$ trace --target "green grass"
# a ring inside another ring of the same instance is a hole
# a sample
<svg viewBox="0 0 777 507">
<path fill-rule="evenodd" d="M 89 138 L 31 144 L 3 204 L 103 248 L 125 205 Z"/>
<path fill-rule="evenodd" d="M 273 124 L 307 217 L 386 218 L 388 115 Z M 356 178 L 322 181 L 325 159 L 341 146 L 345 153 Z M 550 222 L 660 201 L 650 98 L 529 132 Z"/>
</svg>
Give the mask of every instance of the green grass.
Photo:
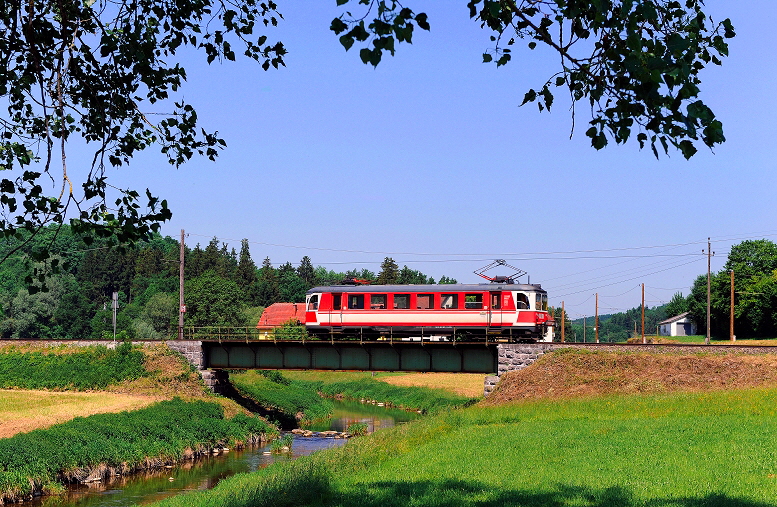
<svg viewBox="0 0 777 507">
<path fill-rule="evenodd" d="M 319 382 L 309 382 L 315 389 L 327 396 L 342 396 L 348 399 L 359 400 L 364 399 L 387 403 L 396 407 L 415 410 L 420 410 L 427 414 L 467 406 L 480 400 L 458 395 L 442 389 L 435 389 L 423 387 L 408 387 L 396 386 L 368 377 L 357 380 L 344 381 L 327 383 Z"/>
<path fill-rule="evenodd" d="M 11 348 L 0 351 L 0 388 L 41 389 L 69 389 L 82 390 L 103 388 L 127 379 L 140 378 L 145 372 L 143 365 L 143 353 L 137 348 L 133 348 L 129 343 L 124 343 L 112 351 L 103 346 L 88 347 L 72 353 L 62 353 L 56 349 L 44 352 L 34 352 L 18 350 Z"/>
<path fill-rule="evenodd" d="M 420 410 L 426 413 L 432 413 L 442 410 L 468 406 L 479 399 L 458 395 L 443 389 L 437 389 L 422 387 L 412 387 L 396 386 L 377 380 L 382 377 L 404 375 L 404 373 L 391 373 L 347 372 L 301 371 L 299 372 L 284 372 L 283 376 L 290 380 L 292 384 L 314 391 L 319 392 L 329 397 L 341 396 L 352 400 L 372 400 L 407 409 Z"/>
<path fill-rule="evenodd" d="M 147 408 L 135 411 L 79 417 L 65 423 L 0 440 L 0 498 L 19 499 L 37 491 L 56 489 L 58 476 L 82 479 L 81 475 L 101 465 L 126 469 L 145 468 L 154 463 L 162 464 L 180 460 L 186 450 L 206 450 L 218 444 L 231 446 L 262 434 L 277 433 L 277 429 L 258 418 L 239 414 L 231 419 L 224 419 L 222 406 L 214 403 L 200 401 L 188 402 L 177 399 L 157 403 Z"/>
<path fill-rule="evenodd" d="M 333 406 L 331 401 L 321 398 L 313 387 L 307 384 L 300 385 L 297 381 L 290 381 L 277 371 L 264 372 L 256 371 L 249 371 L 230 375 L 230 381 L 243 395 L 255 401 L 263 407 L 280 412 L 292 418 L 299 412 L 303 412 L 305 420 L 312 421 L 328 418 L 332 413 Z"/>
<path fill-rule="evenodd" d="M 223 482 L 211 492 L 180 496 L 163 502 L 162 506 L 243 505 L 270 505 L 272 499 L 261 492 L 265 488 L 280 498 L 285 498 L 276 487 L 281 476 L 293 483 L 288 495 L 307 495 L 297 499 L 299 505 L 354 507 L 454 506 L 501 507 L 506 505 L 608 507 L 773 507 L 777 491 L 777 390 L 746 390 L 695 394 L 674 394 L 567 401 L 547 401 L 495 407 L 478 406 L 444 413 L 349 442 L 346 447 L 324 451 L 281 468 L 271 467 L 263 472 Z"/>
</svg>

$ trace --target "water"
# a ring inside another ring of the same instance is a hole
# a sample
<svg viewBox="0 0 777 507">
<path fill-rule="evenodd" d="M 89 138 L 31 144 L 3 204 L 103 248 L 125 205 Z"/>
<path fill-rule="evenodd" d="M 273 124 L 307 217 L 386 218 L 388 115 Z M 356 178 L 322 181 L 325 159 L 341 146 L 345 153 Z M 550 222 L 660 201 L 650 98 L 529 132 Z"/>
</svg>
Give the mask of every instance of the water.
<svg viewBox="0 0 777 507">
<path fill-rule="evenodd" d="M 137 504 L 145 504 L 188 491 L 210 489 L 223 479 L 239 473 L 255 471 L 277 461 L 288 461 L 323 449 L 346 444 L 346 439 L 295 436 L 291 454 L 269 455 L 270 446 L 256 447 L 240 451 L 230 451 L 220 455 L 204 457 L 194 462 L 183 463 L 172 468 L 113 478 L 107 482 L 84 485 L 72 485 L 66 494 L 41 498 L 24 504 L 39 507 L 81 507 L 98 506 L 125 507 Z M 335 401 L 335 411 L 332 419 L 306 428 L 315 431 L 333 430 L 343 432 L 352 423 L 366 423 L 370 432 L 387 428 L 417 418 L 419 414 L 352 402 Z"/>
</svg>

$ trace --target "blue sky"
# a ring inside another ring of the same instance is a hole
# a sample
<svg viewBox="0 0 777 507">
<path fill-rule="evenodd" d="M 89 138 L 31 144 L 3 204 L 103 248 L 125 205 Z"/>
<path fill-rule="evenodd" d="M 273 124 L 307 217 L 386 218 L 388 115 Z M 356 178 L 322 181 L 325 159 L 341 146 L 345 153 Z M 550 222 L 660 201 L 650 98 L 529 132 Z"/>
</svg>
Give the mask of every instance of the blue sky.
<svg viewBox="0 0 777 507">
<path fill-rule="evenodd" d="M 633 144 L 594 151 L 586 137 L 586 108 L 578 108 L 576 133 L 570 141 L 570 115 L 562 94 L 550 115 L 519 104 L 528 88 L 540 86 L 554 70 L 555 57 L 546 52 L 517 48 L 512 63 L 499 69 L 480 62 L 490 35 L 469 19 L 465 3 L 411 1 L 408 6 L 428 13 L 432 32 L 416 31 L 413 46 L 403 45 L 375 69 L 362 64 L 356 51 L 346 53 L 327 26 L 340 11 L 333 1 L 279 4 L 284 20 L 267 35 L 283 41 L 288 49 L 287 68 L 265 72 L 248 60 L 207 66 L 201 58 L 187 58 L 188 81 L 180 95 L 197 108 L 202 127 L 220 132 L 229 145 L 216 162 L 195 159 L 176 171 L 157 154 L 142 154 L 131 165 L 109 173 L 115 185 L 149 189 L 167 199 L 174 215 L 162 232 L 175 237 L 185 228 L 190 246 L 218 237 L 239 249 L 239 239 L 248 238 L 256 263 L 268 255 L 276 265 L 309 255 L 314 264 L 338 270 L 361 266 L 377 271 L 385 255 L 437 278 L 444 274 L 469 284 L 480 280 L 471 272 L 499 257 L 529 272 L 532 283 L 541 283 L 555 306 L 564 302 L 571 317 L 594 314 L 594 293 L 600 293 L 600 314 L 639 306 L 641 282 L 650 306 L 668 301 L 675 291 L 687 292 L 695 277 L 706 272 L 706 237 L 713 238 L 713 271 L 722 268 L 728 248 L 746 238 L 777 238 L 774 209 L 777 174 L 772 153 L 777 107 L 774 91 L 775 67 L 770 59 L 772 23 L 777 17 L 776 2 L 708 2 L 707 11 L 717 18 L 731 17 L 737 32 L 724 65 L 704 71 L 702 97 L 723 122 L 727 141 L 713 153 L 703 148 L 690 162 L 674 151 L 658 160 Z"/>
</svg>

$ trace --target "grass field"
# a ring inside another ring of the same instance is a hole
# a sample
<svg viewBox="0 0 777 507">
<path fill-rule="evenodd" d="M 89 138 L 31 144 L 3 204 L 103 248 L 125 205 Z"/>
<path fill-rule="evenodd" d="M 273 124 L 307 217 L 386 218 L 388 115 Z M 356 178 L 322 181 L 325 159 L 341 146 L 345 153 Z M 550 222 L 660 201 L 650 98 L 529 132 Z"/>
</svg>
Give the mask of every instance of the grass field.
<svg viewBox="0 0 777 507">
<path fill-rule="evenodd" d="M 572 400 L 546 400 L 496 406 L 477 406 L 443 413 L 350 442 L 343 448 L 319 453 L 281 470 L 271 467 L 264 472 L 223 481 L 214 490 L 172 498 L 162 503 L 165 507 L 217 505 L 228 507 L 255 505 L 306 505 L 352 507 L 427 507 L 448 505 L 482 507 L 523 506 L 574 507 L 773 507 L 777 493 L 777 389 L 752 389 L 748 390 L 633 396 L 617 396 Z M 276 489 L 278 477 L 284 477 L 282 489 Z"/>
<path fill-rule="evenodd" d="M 393 385 L 403 387 L 423 387 L 435 389 L 441 389 L 461 396 L 472 397 L 479 397 L 483 395 L 484 375 L 480 374 L 436 373 L 412 373 L 378 372 L 374 373 L 368 372 L 336 372 L 314 371 L 284 371 L 283 375 L 288 378 L 297 380 L 329 383 L 336 382 L 344 382 L 369 378 L 377 380 Z"/>
<path fill-rule="evenodd" d="M 45 428 L 78 417 L 85 417 L 93 414 L 119 412 L 126 410 L 134 410 L 145 407 L 162 399 L 158 397 L 107 393 L 103 392 L 63 392 L 0 390 L 0 438 L 6 438 L 20 432 L 25 432 L 40 428 Z"/>
<path fill-rule="evenodd" d="M 381 377 L 377 379 L 392 385 L 404 387 L 423 387 L 437 389 L 442 389 L 461 396 L 475 398 L 483 396 L 484 384 L 484 374 L 455 373 L 410 373 L 405 375 Z"/>
</svg>

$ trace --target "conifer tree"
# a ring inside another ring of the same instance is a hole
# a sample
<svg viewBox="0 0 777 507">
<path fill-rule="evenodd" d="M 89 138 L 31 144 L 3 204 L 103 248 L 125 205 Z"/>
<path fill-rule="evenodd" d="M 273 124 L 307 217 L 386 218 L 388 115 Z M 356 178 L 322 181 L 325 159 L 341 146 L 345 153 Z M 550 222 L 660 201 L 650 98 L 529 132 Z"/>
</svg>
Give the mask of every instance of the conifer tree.
<svg viewBox="0 0 777 507">
<path fill-rule="evenodd" d="M 267 306 L 280 301 L 279 287 L 277 273 L 270 260 L 267 256 L 263 262 L 258 275 L 259 280 L 258 289 L 258 303 L 263 306 Z"/>
<path fill-rule="evenodd" d="M 257 300 L 258 296 L 258 279 L 256 266 L 250 255 L 248 240 L 244 238 L 241 242 L 241 248 L 234 279 L 243 292 L 247 303 L 251 305 L 258 304 Z"/>
<path fill-rule="evenodd" d="M 399 278 L 399 271 L 397 263 L 390 257 L 386 257 L 381 265 L 381 270 L 377 277 L 376 282 L 378 284 L 393 284 L 398 282 Z"/>
<path fill-rule="evenodd" d="M 297 271 L 298 276 L 304 281 L 308 288 L 313 287 L 317 283 L 315 274 L 315 270 L 308 256 L 304 256 L 301 261 Z"/>
</svg>

